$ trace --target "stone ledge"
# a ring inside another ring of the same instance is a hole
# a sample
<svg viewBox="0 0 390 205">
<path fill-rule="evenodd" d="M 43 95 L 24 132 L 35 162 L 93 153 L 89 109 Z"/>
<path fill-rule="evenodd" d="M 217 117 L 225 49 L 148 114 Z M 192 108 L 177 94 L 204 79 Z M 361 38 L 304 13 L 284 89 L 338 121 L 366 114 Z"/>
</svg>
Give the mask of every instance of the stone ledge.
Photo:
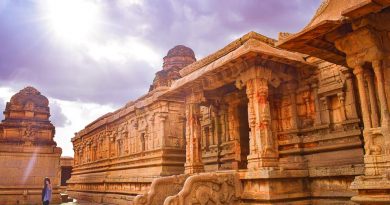
<svg viewBox="0 0 390 205">
<path fill-rule="evenodd" d="M 309 174 L 308 170 L 267 170 L 263 169 L 265 170 L 247 171 L 243 171 L 238 172 L 241 180 L 260 179 L 268 179 L 287 178 L 301 178 L 308 177 Z"/>
</svg>

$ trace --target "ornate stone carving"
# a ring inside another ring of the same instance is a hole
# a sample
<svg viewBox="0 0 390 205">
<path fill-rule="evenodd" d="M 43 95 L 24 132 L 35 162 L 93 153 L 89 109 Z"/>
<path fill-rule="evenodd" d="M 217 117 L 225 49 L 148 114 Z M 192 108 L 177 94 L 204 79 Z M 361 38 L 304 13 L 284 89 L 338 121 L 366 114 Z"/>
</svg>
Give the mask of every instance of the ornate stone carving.
<svg viewBox="0 0 390 205">
<path fill-rule="evenodd" d="M 185 173 L 195 173 L 204 171 L 202 160 L 201 141 L 200 108 L 200 103 L 202 98 L 203 100 L 203 95 L 196 91 L 191 94 L 191 95 L 187 97 L 186 106 L 186 143 L 187 141 L 186 148 L 186 154 Z"/>
<path fill-rule="evenodd" d="M 164 205 L 186 205 L 199 204 L 203 205 L 210 204 L 220 204 L 226 205 L 239 204 L 239 200 L 242 190 L 240 181 L 238 175 L 235 173 L 209 173 L 207 174 L 193 175 L 187 179 L 182 190 L 176 195 L 167 197 L 165 201 L 164 200 Z"/>
<path fill-rule="evenodd" d="M 153 180 L 150 190 L 145 194 L 136 196 L 133 202 L 133 205 L 160 205 L 164 203 L 165 199 L 169 196 L 175 195 L 175 194 L 179 193 L 180 190 L 182 190 L 184 183 L 189 176 L 190 175 L 176 175 L 174 176 L 164 177 Z"/>
</svg>

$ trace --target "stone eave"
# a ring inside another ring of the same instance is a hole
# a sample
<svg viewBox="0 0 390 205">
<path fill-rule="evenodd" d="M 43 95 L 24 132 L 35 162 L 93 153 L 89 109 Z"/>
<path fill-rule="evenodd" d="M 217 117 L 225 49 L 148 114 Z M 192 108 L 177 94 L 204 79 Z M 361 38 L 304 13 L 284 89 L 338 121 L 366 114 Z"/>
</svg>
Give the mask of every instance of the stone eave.
<svg viewBox="0 0 390 205">
<path fill-rule="evenodd" d="M 230 63 L 239 59 L 251 58 L 249 56 L 261 56 L 265 59 L 276 62 L 288 65 L 293 67 L 306 68 L 315 68 L 315 66 L 305 61 L 305 56 L 299 53 L 292 52 L 280 49 L 254 38 L 246 40 L 244 44 L 232 51 L 210 63 L 175 81 L 171 86 L 169 90 L 165 95 L 173 95 L 183 91 L 192 84 L 200 81 L 203 76 L 216 72 L 221 68 Z"/>
<path fill-rule="evenodd" d="M 274 46 L 276 40 L 262 35 L 253 31 L 251 31 L 241 37 L 241 38 L 237 39 L 221 49 L 185 67 L 179 71 L 179 72 L 182 77 L 186 76 L 195 71 L 207 65 L 224 56 L 243 45 L 244 43 L 251 39 L 255 39 L 267 44 Z"/>
<path fill-rule="evenodd" d="M 377 12 L 389 6 L 390 4 L 390 0 L 357 0 L 353 1 L 345 0 L 327 0 L 328 4 L 332 3 L 338 8 L 347 8 L 335 13 L 327 10 L 331 10 L 333 8 L 328 8 L 322 9 L 322 4 L 313 19 L 304 29 L 297 33 L 290 35 L 285 38 L 279 40 L 275 46 L 285 49 L 310 55 L 338 64 L 345 65 L 345 56 L 337 52 L 332 52 L 332 50 L 336 50 L 332 43 L 325 40 L 323 40 L 325 35 L 337 29 L 346 29 L 341 27 L 349 23 L 354 19 L 360 18 L 369 14 Z M 313 45 L 312 40 L 320 43 Z"/>
<path fill-rule="evenodd" d="M 168 91 L 168 87 L 160 87 L 160 88 L 152 91 L 142 96 L 135 101 L 131 101 L 124 106 L 112 112 L 107 113 L 90 123 L 83 129 L 76 133 L 75 137 L 72 138 L 72 141 L 76 140 L 76 139 L 85 135 L 97 129 L 105 126 L 127 115 L 132 112 L 133 112 L 137 109 L 145 107 L 157 101 L 159 96 Z"/>
</svg>

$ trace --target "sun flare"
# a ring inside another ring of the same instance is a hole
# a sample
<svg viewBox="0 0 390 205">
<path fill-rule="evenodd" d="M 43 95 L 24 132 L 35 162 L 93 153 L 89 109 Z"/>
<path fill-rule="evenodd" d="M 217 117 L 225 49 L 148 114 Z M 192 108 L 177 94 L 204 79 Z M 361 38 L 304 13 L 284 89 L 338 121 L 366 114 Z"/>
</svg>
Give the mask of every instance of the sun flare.
<svg viewBox="0 0 390 205">
<path fill-rule="evenodd" d="M 78 44 L 92 37 L 94 32 L 97 32 L 97 28 L 99 19 L 99 6 L 90 0 L 47 0 L 42 2 L 43 14 L 49 28 L 54 34 L 69 43 L 74 43 Z"/>
</svg>

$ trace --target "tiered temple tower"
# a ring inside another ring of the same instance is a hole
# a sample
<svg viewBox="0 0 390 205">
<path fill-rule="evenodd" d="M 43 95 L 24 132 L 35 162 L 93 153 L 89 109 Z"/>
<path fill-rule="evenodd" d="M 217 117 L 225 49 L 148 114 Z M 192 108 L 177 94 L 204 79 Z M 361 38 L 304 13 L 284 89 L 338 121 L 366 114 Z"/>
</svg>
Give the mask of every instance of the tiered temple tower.
<svg viewBox="0 0 390 205">
<path fill-rule="evenodd" d="M 180 77 L 179 71 L 184 67 L 196 61 L 195 55 L 192 49 L 182 45 L 178 45 L 173 48 L 169 50 L 167 54 L 163 59 L 164 61 L 163 66 L 163 70 L 161 70 L 157 72 L 154 81 L 153 79 L 153 83 L 150 87 L 150 91 L 151 91 L 161 86 L 170 86 L 173 81 L 179 79 Z"/>
<path fill-rule="evenodd" d="M 43 181 L 45 177 L 50 177 L 53 187 L 53 202 L 56 203 L 60 200 L 58 189 L 59 177 L 58 173 L 61 153 L 61 148 L 57 147 L 54 139 L 55 128 L 49 120 L 50 114 L 48 99 L 33 87 L 26 87 L 13 96 L 7 104 L 4 112 L 5 118 L 0 124 L 0 204 L 4 205 L 11 204 L 30 204 L 41 203 L 41 190 L 43 187 Z"/>
</svg>

